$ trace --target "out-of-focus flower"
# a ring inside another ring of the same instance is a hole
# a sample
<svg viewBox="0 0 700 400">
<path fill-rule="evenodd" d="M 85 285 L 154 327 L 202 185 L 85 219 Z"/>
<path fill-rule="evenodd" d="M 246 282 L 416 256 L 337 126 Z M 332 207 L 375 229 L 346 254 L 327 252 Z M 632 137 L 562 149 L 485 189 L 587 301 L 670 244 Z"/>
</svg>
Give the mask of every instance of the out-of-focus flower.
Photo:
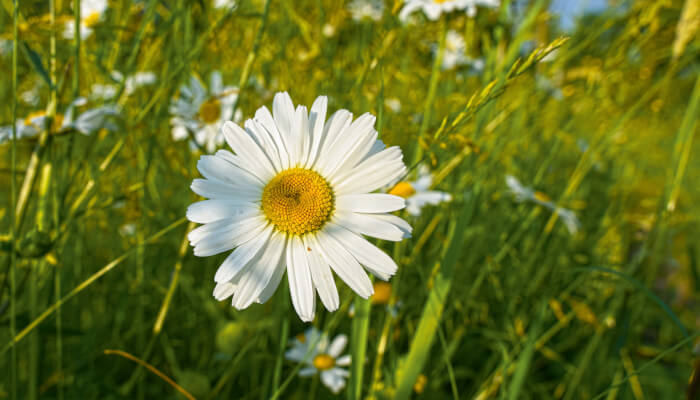
<svg viewBox="0 0 700 400">
<path fill-rule="evenodd" d="M 337 335 L 331 343 L 326 335 L 312 327 L 303 334 L 293 338 L 291 349 L 286 352 L 285 357 L 289 360 L 307 365 L 299 371 L 299 376 L 306 377 L 312 376 L 320 373 L 321 382 L 335 394 L 338 394 L 345 386 L 349 373 L 347 369 L 340 367 L 348 367 L 351 362 L 351 355 L 341 355 L 347 344 L 348 338 L 343 334 Z"/>
<path fill-rule="evenodd" d="M 386 98 L 384 102 L 387 107 L 392 111 L 396 113 L 398 113 L 401 109 L 401 101 L 398 99 L 394 97 L 390 98 Z"/>
<path fill-rule="evenodd" d="M 560 217 L 570 234 L 576 234 L 580 228 L 580 222 L 574 212 L 570 210 L 562 208 L 553 203 L 546 194 L 533 190 L 532 188 L 522 185 L 518 179 L 511 175 L 506 175 L 506 184 L 515 197 L 518 202 L 530 201 L 549 209 Z"/>
<path fill-rule="evenodd" d="M 214 8 L 220 9 L 225 8 L 231 8 L 235 6 L 236 6 L 236 0 L 213 0 L 213 4 Z"/>
<path fill-rule="evenodd" d="M 366 19 L 370 19 L 374 21 L 379 21 L 383 16 L 384 8 L 384 4 L 382 0 L 354 0 L 347 6 L 352 16 L 353 20 L 358 21 Z"/>
<path fill-rule="evenodd" d="M 111 106 L 104 106 L 91 109 L 84 111 L 74 118 L 75 108 L 84 105 L 86 102 L 84 98 L 78 98 L 69 106 L 63 115 L 56 115 L 54 118 L 54 126 L 56 126 L 56 132 L 62 132 L 70 130 L 75 130 L 85 135 L 89 135 L 102 128 L 107 128 L 111 130 L 113 127 L 109 122 L 109 117 L 118 115 L 118 108 Z M 30 114 L 25 118 L 16 121 L 17 133 L 17 139 L 26 139 L 35 137 L 45 129 L 47 120 L 47 116 L 44 110 Z M 0 144 L 12 139 L 12 125 L 0 127 Z"/>
<path fill-rule="evenodd" d="M 494 8 L 499 6 L 500 0 L 408 0 L 400 12 L 399 17 L 402 20 L 406 20 L 409 15 L 417 10 L 421 9 L 428 19 L 433 20 L 437 20 L 442 14 L 458 10 L 465 10 L 468 16 L 472 17 L 476 15 L 477 6 L 482 6 Z"/>
<path fill-rule="evenodd" d="M 187 218 L 202 225 L 188 234 L 196 256 L 205 257 L 232 250 L 216 273 L 214 295 L 217 300 L 230 299 L 234 307 L 243 310 L 255 302 L 264 303 L 273 295 L 286 271 L 293 305 L 302 321 L 313 321 L 316 307 L 316 292 L 329 312 L 338 310 L 339 298 L 333 275 L 333 271 L 354 291 L 365 299 L 373 294 L 373 285 L 366 272 L 387 281 L 398 269 L 393 259 L 362 236 L 365 235 L 395 242 L 410 236 L 411 228 L 407 222 L 391 213 L 403 208 L 406 202 L 398 196 L 373 192 L 406 173 L 399 147 L 385 148 L 374 128 L 375 117 L 367 112 L 355 119 L 349 111 L 340 109 L 326 121 L 327 97 L 319 96 L 308 112 L 305 106 L 295 107 L 288 93 L 278 93 L 274 98 L 271 112 L 263 106 L 241 127 L 230 121 L 223 124 L 221 131 L 233 151 L 219 150 L 214 156 L 202 155 L 197 166 L 205 179 L 195 179 L 191 187 L 194 192 L 209 199 L 195 203 L 187 209 Z"/>
<path fill-rule="evenodd" d="M 96 26 L 100 21 L 104 13 L 108 6 L 108 0 L 81 0 L 80 5 L 80 36 L 82 40 L 86 39 L 92 34 L 94 26 Z M 63 36 L 66 39 L 71 39 L 74 37 L 76 28 L 74 19 L 66 20 Z"/>
<path fill-rule="evenodd" d="M 124 85 L 124 93 L 128 96 L 132 95 L 138 88 L 154 84 L 157 79 L 155 73 L 148 71 L 140 71 L 126 78 Z M 94 99 L 109 100 L 113 99 L 117 94 L 118 88 L 118 84 L 109 83 L 105 84 L 96 83 L 92 85 L 90 97 Z M 114 71 L 110 74 L 113 80 L 118 83 L 124 82 L 124 77 L 120 71 Z"/>
<path fill-rule="evenodd" d="M 170 107 L 172 130 L 172 136 L 174 140 L 183 140 L 192 137 L 198 146 L 203 148 L 210 153 L 214 152 L 216 148 L 224 143 L 224 137 L 220 132 L 223 123 L 232 119 L 233 105 L 238 95 L 238 88 L 231 86 L 223 87 L 222 76 L 218 70 L 211 73 L 209 89 L 205 88 L 197 77 L 191 77 L 189 85 L 181 85 L 179 97 L 172 102 Z M 242 114 L 237 111 L 235 121 L 239 121 Z"/>
<path fill-rule="evenodd" d="M 421 209 L 427 205 L 436 205 L 443 202 L 451 202 L 452 196 L 448 193 L 428 189 L 432 186 L 432 175 L 429 170 L 425 165 L 421 165 L 418 169 L 418 175 L 416 180 L 411 182 L 401 181 L 395 184 L 387 193 L 402 197 L 406 199 L 406 209 L 408 213 L 414 216 L 419 216 L 421 213 Z"/>
</svg>

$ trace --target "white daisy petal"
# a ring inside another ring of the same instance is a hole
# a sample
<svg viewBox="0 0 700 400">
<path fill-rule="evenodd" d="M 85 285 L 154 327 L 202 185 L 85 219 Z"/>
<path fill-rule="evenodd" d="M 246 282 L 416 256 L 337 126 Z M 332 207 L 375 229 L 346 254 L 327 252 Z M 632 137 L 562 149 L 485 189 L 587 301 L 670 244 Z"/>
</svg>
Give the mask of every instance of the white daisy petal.
<svg viewBox="0 0 700 400">
<path fill-rule="evenodd" d="M 324 125 L 327 109 L 327 104 L 328 100 L 326 96 L 319 96 L 314 102 L 311 108 L 309 118 L 309 129 L 312 139 L 307 161 L 304 165 L 306 167 L 312 166 L 317 158 L 317 154 L 323 137 Z"/>
<path fill-rule="evenodd" d="M 248 215 L 254 210 L 259 212 L 259 208 L 256 204 L 242 199 L 233 198 L 231 199 L 222 199 L 206 200 L 194 203 L 188 207 L 186 215 L 189 220 L 198 223 L 210 223 L 222 219 L 242 215 Z"/>
<path fill-rule="evenodd" d="M 270 225 L 249 240 L 243 243 L 239 246 L 226 258 L 217 271 L 214 278 L 215 282 L 226 282 L 235 278 L 244 268 L 259 252 L 267 242 L 273 230 Z"/>
<path fill-rule="evenodd" d="M 339 366 L 349 366 L 351 363 L 351 356 L 349 355 L 343 355 L 345 356 L 338 357 L 336 360 L 335 364 Z"/>
<path fill-rule="evenodd" d="M 224 182 L 237 186 L 244 185 L 255 185 L 262 188 L 262 183 L 258 178 L 241 168 L 237 166 L 238 160 L 236 156 L 227 151 L 223 150 L 217 152 L 215 156 L 202 156 L 198 162 L 197 167 L 204 177 L 215 181 Z"/>
<path fill-rule="evenodd" d="M 249 170 L 252 174 L 264 182 L 272 178 L 275 174 L 274 170 L 271 163 L 263 151 L 253 139 L 250 134 L 236 124 L 230 121 L 226 121 L 221 129 L 227 143 L 240 159 L 242 166 Z"/>
<path fill-rule="evenodd" d="M 328 350 L 328 354 L 332 357 L 335 358 L 339 357 L 342 352 L 345 348 L 347 344 L 348 339 L 346 335 L 342 334 L 336 336 L 334 340 L 332 341 Z"/>
<path fill-rule="evenodd" d="M 322 230 L 316 237 L 320 245 L 319 248 L 325 260 L 342 280 L 354 291 L 360 296 L 364 298 L 369 298 L 374 292 L 372 284 L 369 278 L 355 258 L 340 244 L 330 235 Z"/>
<path fill-rule="evenodd" d="M 213 199 L 226 199 L 239 196 L 243 200 L 253 202 L 259 199 L 262 191 L 260 187 L 250 185 L 246 187 L 238 187 L 233 185 L 220 183 L 216 181 L 205 179 L 194 179 L 191 185 L 192 191 L 201 196 Z"/>
<path fill-rule="evenodd" d="M 343 243 L 350 254 L 360 263 L 376 276 L 383 280 L 387 280 L 396 273 L 398 267 L 391 257 L 365 239 L 349 230 L 334 224 L 328 224 L 330 225 L 326 231 L 335 238 L 338 242 Z"/>
<path fill-rule="evenodd" d="M 238 309 L 244 309 L 251 305 L 260 295 L 266 287 L 274 273 L 275 269 L 284 257 L 284 251 L 286 244 L 286 240 L 283 236 L 275 231 L 268 240 L 265 247 L 262 251 L 261 256 L 249 270 L 242 276 L 232 302 L 233 306 Z"/>
<path fill-rule="evenodd" d="M 316 374 L 319 371 L 315 368 L 311 367 L 305 367 L 307 368 L 303 368 L 299 371 L 298 375 L 302 377 L 312 376 Z"/>
<path fill-rule="evenodd" d="M 334 394 L 338 394 L 345 386 L 345 379 L 338 374 L 333 370 L 329 370 L 321 372 L 321 379 L 322 383 L 328 387 Z"/>
<path fill-rule="evenodd" d="M 264 128 L 265 128 L 275 144 L 278 150 L 281 166 L 284 170 L 290 167 L 290 161 L 286 141 L 286 135 L 281 134 L 275 122 L 273 117 L 268 108 L 263 106 L 256 111 L 255 120 Z"/>
<path fill-rule="evenodd" d="M 233 295 L 234 291 L 235 291 L 236 285 L 228 282 L 224 282 L 222 283 L 217 283 L 214 290 L 213 295 L 215 299 L 221 301 Z"/>
<path fill-rule="evenodd" d="M 403 221 L 399 217 L 391 216 L 387 216 L 376 214 L 366 214 L 342 211 L 337 211 L 333 220 L 337 224 L 357 233 L 385 240 L 394 241 L 399 241 L 406 237 L 410 237 L 410 233 L 402 223 L 400 226 L 396 220 L 388 220 L 384 217 L 394 217 L 399 220 Z"/>
<path fill-rule="evenodd" d="M 214 255 L 229 250 L 246 242 L 254 237 L 266 227 L 266 221 L 261 217 L 256 215 L 251 217 L 232 222 L 225 220 L 216 222 L 202 226 L 192 231 L 189 236 L 191 245 L 194 245 L 194 256 L 204 257 Z M 197 230 L 209 228 L 211 226 L 217 226 L 203 233 Z M 196 235 L 192 235 L 193 231 Z"/>
<path fill-rule="evenodd" d="M 334 311 L 338 309 L 340 303 L 337 288 L 329 265 L 321 256 L 316 242 L 306 238 L 304 244 L 307 254 L 313 284 L 316 289 L 321 300 L 325 307 L 329 311 Z"/>
<path fill-rule="evenodd" d="M 287 252 L 287 273 L 292 301 L 295 309 L 302 320 L 306 322 L 312 321 L 314 316 L 313 312 L 315 299 L 315 295 L 310 268 L 303 242 L 300 238 L 292 238 L 288 241 Z"/>
<path fill-rule="evenodd" d="M 336 206 L 338 210 L 359 212 L 366 213 L 384 213 L 396 211 L 405 207 L 406 201 L 401 197 L 389 194 L 373 193 L 368 194 L 349 194 L 338 196 L 336 200 Z"/>
<path fill-rule="evenodd" d="M 324 126 L 323 137 L 319 148 L 320 155 L 314 164 L 314 168 L 326 176 L 329 176 L 328 169 L 335 161 L 330 155 L 333 146 L 336 142 L 350 126 L 352 122 L 352 113 L 342 109 L 335 112 L 329 119 Z"/>
<path fill-rule="evenodd" d="M 284 275 L 286 269 L 285 265 L 284 258 L 281 258 L 272 275 L 269 282 L 262 292 L 256 300 L 257 303 L 262 304 L 266 302 L 274 294 L 282 279 Z"/>
</svg>

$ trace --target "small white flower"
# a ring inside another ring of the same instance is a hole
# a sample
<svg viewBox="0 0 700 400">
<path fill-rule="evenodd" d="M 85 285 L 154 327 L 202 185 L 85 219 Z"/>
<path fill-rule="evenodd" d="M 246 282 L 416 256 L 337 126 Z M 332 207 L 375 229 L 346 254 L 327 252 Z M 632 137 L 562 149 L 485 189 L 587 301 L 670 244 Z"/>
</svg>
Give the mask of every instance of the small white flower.
<svg viewBox="0 0 700 400">
<path fill-rule="evenodd" d="M 358 21 L 365 19 L 370 19 L 374 21 L 379 21 L 383 16 L 384 8 L 384 4 L 382 0 L 354 0 L 347 6 L 352 16 L 353 20 Z"/>
<path fill-rule="evenodd" d="M 573 211 L 560 207 L 555 204 L 543 193 L 536 191 L 529 187 L 522 185 L 518 179 L 511 175 L 506 175 L 506 184 L 515 197 L 518 202 L 530 201 L 540 205 L 550 210 L 558 215 L 562 220 L 570 234 L 576 234 L 580 228 L 580 222 Z"/>
<path fill-rule="evenodd" d="M 449 70 L 457 66 L 467 64 L 468 59 L 465 53 L 466 51 L 466 44 L 461 34 L 453 30 L 447 31 L 445 47 L 442 62 L 442 70 Z M 434 46 L 434 52 L 437 53 L 437 46 Z"/>
<path fill-rule="evenodd" d="M 231 8 L 235 6 L 236 6 L 236 0 L 213 0 L 213 4 L 214 8 L 218 9 L 227 8 Z"/>
<path fill-rule="evenodd" d="M 418 170 L 418 176 L 416 180 L 412 182 L 402 181 L 395 184 L 387 193 L 402 197 L 406 199 L 406 209 L 408 213 L 414 216 L 419 216 L 421 213 L 421 209 L 427 205 L 436 205 L 445 202 L 451 201 L 452 197 L 449 193 L 439 191 L 429 190 L 432 184 L 432 175 L 429 170 L 425 165 L 421 165 Z"/>
<path fill-rule="evenodd" d="M 386 98 L 384 104 L 391 110 L 396 113 L 398 113 L 401 109 L 401 101 L 398 99 L 393 97 L 391 98 Z"/>
<path fill-rule="evenodd" d="M 209 256 L 234 249 L 216 272 L 214 297 L 219 300 L 232 297 L 232 306 L 243 310 L 254 302 L 263 303 L 273 295 L 286 270 L 294 309 L 303 321 L 313 321 L 316 305 L 316 292 L 329 312 L 339 308 L 339 298 L 332 271 L 361 297 L 368 298 L 374 291 L 366 270 L 385 281 L 395 274 L 398 266 L 390 257 L 362 236 L 365 235 L 395 242 L 409 236 L 412 229 L 402 218 L 389 214 L 405 207 L 405 201 L 400 197 L 383 193 L 372 193 L 406 173 L 399 147 L 385 148 L 374 128 L 375 117 L 367 112 L 356 119 L 346 110 L 340 109 L 326 121 L 327 100 L 325 96 L 318 97 L 308 113 L 306 106 L 295 107 L 288 93 L 278 93 L 273 100 L 272 114 L 267 107 L 258 108 L 254 118 L 247 120 L 243 128 L 230 121 L 224 123 L 221 131 L 233 152 L 221 149 L 213 156 L 201 156 L 197 167 L 206 179 L 194 179 L 191 189 L 198 194 L 209 199 L 188 207 L 187 218 L 203 225 L 188 234 L 196 256 Z"/>
<path fill-rule="evenodd" d="M 128 96 L 132 95 L 138 88 L 154 84 L 157 79 L 155 73 L 148 71 L 140 71 L 126 78 L 124 85 L 124 93 Z M 90 97 L 94 99 L 107 100 L 113 99 L 117 94 L 118 88 L 118 84 L 109 83 L 105 84 L 96 83 L 92 85 Z M 119 83 L 124 82 L 124 77 L 120 71 L 112 71 L 111 76 L 113 80 Z"/>
<path fill-rule="evenodd" d="M 224 143 L 224 137 L 220 132 L 223 123 L 232 119 L 233 105 L 238 95 L 238 88 L 230 86 L 224 87 L 221 74 L 218 70 L 211 73 L 209 89 L 205 88 L 197 77 L 191 77 L 189 85 L 183 85 L 180 89 L 180 96 L 172 102 L 170 107 L 172 129 L 172 136 L 174 140 L 181 140 L 193 138 L 197 145 L 211 153 Z M 241 115 L 238 111 L 235 120 L 239 120 Z"/>
<path fill-rule="evenodd" d="M 458 10 L 466 10 L 467 15 L 471 17 L 476 16 L 476 7 L 479 6 L 494 8 L 499 6 L 501 0 L 408 0 L 402 9 L 399 15 L 400 19 L 405 21 L 409 15 L 417 10 L 421 9 L 429 20 L 437 20 L 442 14 Z"/>
<path fill-rule="evenodd" d="M 104 106 L 84 111 L 74 119 L 75 108 L 85 104 L 85 98 L 79 98 L 70 104 L 66 111 L 63 115 L 55 115 L 54 120 L 56 132 L 60 132 L 73 129 L 85 135 L 89 135 L 104 127 L 110 129 L 114 128 L 108 122 L 109 117 L 118 115 L 118 108 L 111 106 Z M 46 127 L 47 116 L 44 110 L 30 114 L 24 118 L 16 121 L 17 131 L 17 139 L 26 139 L 38 136 Z M 0 128 L 0 144 L 12 139 L 12 126 L 4 126 Z"/>
<path fill-rule="evenodd" d="M 308 365 L 299 371 L 299 376 L 306 377 L 320 373 L 321 382 L 336 395 L 346 386 L 346 379 L 349 375 L 348 369 L 340 368 L 350 366 L 351 360 L 351 355 L 341 355 L 347 344 L 347 335 L 339 334 L 330 344 L 327 335 L 320 332 L 312 326 L 303 334 L 299 335 L 293 339 L 291 349 L 286 352 L 285 357 L 289 360 Z"/>
<path fill-rule="evenodd" d="M 108 0 L 81 0 L 80 5 L 80 36 L 82 40 L 86 39 L 92 34 L 93 28 L 101 19 L 108 6 Z M 63 36 L 66 39 L 71 39 L 74 37 L 76 28 L 74 19 L 66 20 Z"/>
</svg>

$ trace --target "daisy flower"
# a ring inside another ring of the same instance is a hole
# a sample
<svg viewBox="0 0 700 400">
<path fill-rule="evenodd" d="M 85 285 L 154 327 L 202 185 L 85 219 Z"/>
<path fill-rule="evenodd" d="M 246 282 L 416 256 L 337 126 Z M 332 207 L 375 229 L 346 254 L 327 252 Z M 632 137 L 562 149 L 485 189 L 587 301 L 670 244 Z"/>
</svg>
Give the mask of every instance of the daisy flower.
<svg viewBox="0 0 700 400">
<path fill-rule="evenodd" d="M 452 196 L 448 193 L 428 189 L 432 186 L 432 175 L 425 165 L 421 165 L 418 169 L 418 175 L 416 180 L 412 182 L 402 181 L 395 184 L 387 193 L 402 197 L 406 199 L 406 209 L 408 213 L 414 216 L 419 216 L 421 213 L 421 209 L 427 205 L 436 205 L 445 202 L 451 201 Z"/>
<path fill-rule="evenodd" d="M 86 39 L 92 34 L 94 26 L 96 26 L 100 21 L 108 5 L 108 0 L 80 0 L 80 36 L 82 40 Z M 74 37 L 76 28 L 74 19 L 66 20 L 63 36 L 66 39 L 71 39 Z"/>
<path fill-rule="evenodd" d="M 196 145 L 211 153 L 224 143 L 224 138 L 220 131 L 224 122 L 232 119 L 233 105 L 238 95 L 238 88 L 230 86 L 223 87 L 222 77 L 219 71 L 213 71 L 210 77 L 210 83 L 208 91 L 197 77 L 191 77 L 189 85 L 183 85 L 180 89 L 180 96 L 172 102 L 170 107 L 172 129 L 172 136 L 174 140 L 194 139 Z M 236 120 L 241 118 L 238 112 Z"/>
<path fill-rule="evenodd" d="M 559 215 L 571 235 L 576 234 L 580 227 L 580 222 L 574 212 L 570 210 L 562 208 L 553 203 L 547 195 L 541 192 L 533 190 L 532 188 L 522 185 L 518 179 L 511 175 L 506 175 L 506 184 L 515 197 L 517 202 L 531 201 L 544 207 Z"/>
<path fill-rule="evenodd" d="M 115 107 L 105 106 L 92 109 L 85 111 L 74 118 L 75 108 L 84 105 L 86 102 L 84 98 L 78 98 L 69 106 L 63 115 L 56 115 L 54 118 L 54 126 L 57 127 L 56 132 L 64 132 L 70 130 L 75 130 L 85 135 L 89 135 L 104 127 L 112 130 L 114 127 L 108 123 L 109 117 L 118 115 L 118 111 Z M 30 114 L 23 119 L 17 120 L 15 124 L 17 128 L 17 139 L 26 139 L 36 137 L 45 129 L 48 116 L 45 111 L 39 111 Z M 0 127 L 0 144 L 12 139 L 12 125 Z"/>
<path fill-rule="evenodd" d="M 132 95 L 136 90 L 144 86 L 148 86 L 155 83 L 157 79 L 155 73 L 148 71 L 140 71 L 126 78 L 125 82 L 122 72 L 117 71 L 112 71 L 111 78 L 118 83 L 124 82 L 124 92 L 128 96 Z M 118 85 L 113 83 L 103 84 L 97 83 L 92 85 L 90 98 L 105 100 L 111 100 L 117 95 Z"/>
<path fill-rule="evenodd" d="M 346 385 L 346 379 L 349 374 L 348 370 L 340 367 L 346 367 L 350 365 L 351 361 L 351 355 L 340 356 L 347 344 L 347 336 L 342 334 L 335 337 L 333 341 L 329 343 L 328 336 L 320 332 L 315 328 L 311 327 L 303 334 L 299 335 L 293 339 L 292 348 L 286 352 L 285 357 L 289 360 L 308 365 L 299 371 L 299 375 L 305 377 L 312 376 L 320 373 L 320 377 L 323 384 L 331 390 L 334 394 L 338 394 Z"/>
<path fill-rule="evenodd" d="M 365 19 L 370 19 L 374 21 L 378 21 L 382 18 L 384 10 L 384 4 L 382 0 L 354 0 L 347 6 L 352 16 L 353 20 L 358 21 Z"/>
<path fill-rule="evenodd" d="M 429 20 L 436 20 L 440 17 L 442 13 L 446 13 L 458 10 L 466 10 L 467 16 L 474 17 L 476 14 L 476 6 L 482 6 L 494 8 L 499 6 L 500 0 L 408 0 L 400 12 L 399 17 L 402 20 L 406 20 L 408 16 L 417 10 L 421 9 Z"/>
<path fill-rule="evenodd" d="M 236 0 L 213 0 L 213 7 L 217 9 L 227 8 L 231 8 L 235 6 L 236 6 Z"/>
<path fill-rule="evenodd" d="M 216 272 L 214 295 L 219 301 L 230 297 L 236 309 L 245 309 L 254 302 L 263 303 L 271 297 L 286 271 L 294 308 L 303 321 L 312 321 L 315 311 L 315 291 L 328 311 L 335 311 L 340 304 L 332 270 L 359 296 L 367 298 L 373 294 L 373 287 L 365 269 L 382 280 L 388 280 L 397 270 L 396 262 L 361 235 L 394 241 L 409 237 L 412 228 L 402 219 L 389 213 L 405 208 L 404 198 L 384 193 L 371 193 L 406 173 L 402 152 L 398 147 L 385 148 L 374 128 L 375 117 L 367 112 L 356 119 L 346 110 L 338 110 L 326 121 L 327 97 L 318 96 L 309 113 L 304 105 L 295 108 L 287 92 L 275 94 L 271 113 L 264 105 L 242 128 L 230 121 L 223 124 L 222 133 L 233 152 L 221 149 L 213 156 L 206 155 L 199 158 L 198 169 L 206 179 L 195 179 L 191 187 L 194 192 L 209 199 L 190 205 L 186 215 L 192 222 L 205 224 L 188 234 L 196 256 L 208 256 L 234 249 Z"/>
</svg>

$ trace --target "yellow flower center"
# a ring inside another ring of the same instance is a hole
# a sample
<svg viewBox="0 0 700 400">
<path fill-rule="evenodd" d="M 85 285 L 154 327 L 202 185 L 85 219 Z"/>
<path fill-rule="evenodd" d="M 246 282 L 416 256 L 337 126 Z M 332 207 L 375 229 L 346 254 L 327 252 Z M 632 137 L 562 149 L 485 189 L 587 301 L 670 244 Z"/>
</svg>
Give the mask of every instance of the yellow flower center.
<svg viewBox="0 0 700 400">
<path fill-rule="evenodd" d="M 452 0 L 434 0 L 435 3 L 441 4 L 447 2 Z"/>
<path fill-rule="evenodd" d="M 371 304 L 387 304 L 391 296 L 392 288 L 390 283 L 386 282 L 376 282 L 374 285 L 374 293 L 371 297 Z"/>
<path fill-rule="evenodd" d="M 42 110 L 42 111 L 33 112 L 27 115 L 27 116 L 24 120 L 24 125 L 29 126 L 34 124 L 34 119 L 46 116 L 46 112 Z M 60 129 L 62 125 L 63 121 L 63 116 L 59 114 L 54 116 L 54 121 L 53 125 L 55 129 Z M 43 126 L 38 128 L 44 128 Z"/>
<path fill-rule="evenodd" d="M 293 168 L 281 172 L 276 176 L 264 187 L 262 195 L 262 210 L 269 221 L 273 223 L 278 230 L 293 235 L 301 235 L 317 231 L 330 219 L 334 206 L 334 198 L 332 190 L 328 183 L 316 172 L 301 168 Z"/>
<path fill-rule="evenodd" d="M 398 196 L 405 198 L 408 198 L 415 194 L 416 191 L 410 183 L 404 181 L 400 181 L 387 193 Z"/>
<path fill-rule="evenodd" d="M 313 360 L 313 364 L 315 368 L 321 371 L 327 370 L 333 368 L 335 365 L 335 359 L 327 354 L 318 354 Z"/>
<path fill-rule="evenodd" d="M 84 17 L 83 20 L 84 25 L 91 28 L 95 26 L 99 21 L 100 17 L 100 13 L 98 12 L 94 12 Z"/>
<path fill-rule="evenodd" d="M 221 113 L 221 106 L 220 101 L 216 98 L 211 98 L 202 103 L 199 109 L 199 116 L 202 121 L 208 124 L 210 124 L 218 121 L 220 117 Z"/>
</svg>

